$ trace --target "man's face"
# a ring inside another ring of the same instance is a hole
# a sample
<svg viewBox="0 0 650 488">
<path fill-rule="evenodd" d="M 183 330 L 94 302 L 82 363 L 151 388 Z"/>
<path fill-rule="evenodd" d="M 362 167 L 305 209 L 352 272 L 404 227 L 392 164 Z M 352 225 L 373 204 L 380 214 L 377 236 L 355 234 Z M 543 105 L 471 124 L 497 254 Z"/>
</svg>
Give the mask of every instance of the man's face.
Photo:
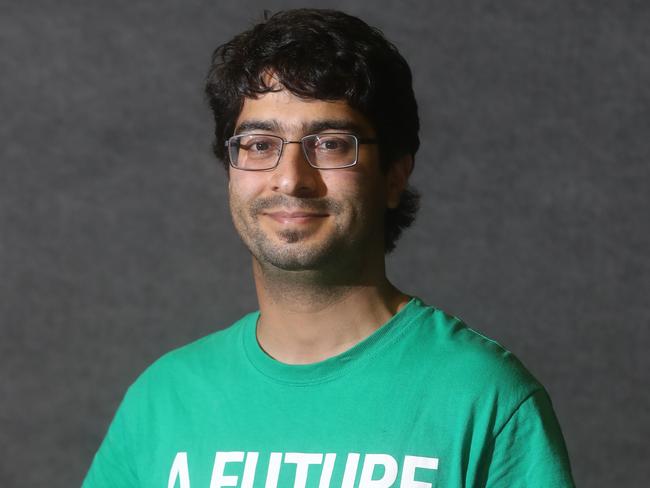
<svg viewBox="0 0 650 488">
<path fill-rule="evenodd" d="M 278 166 L 270 171 L 246 171 L 230 167 L 229 187 L 230 205 L 234 224 L 241 237 L 253 255 L 262 266 L 269 265 L 286 270 L 314 270 L 346 263 L 356 263 L 369 255 L 383 255 L 383 220 L 386 207 L 391 199 L 387 175 L 380 169 L 377 144 L 360 144 L 357 164 L 351 167 L 336 169 L 315 169 L 307 162 L 299 144 L 289 144 L 284 147 Z M 376 135 L 367 120 L 343 101 L 302 100 L 285 90 L 265 94 L 255 99 L 246 98 L 236 124 L 235 134 L 271 134 L 295 141 L 308 134 L 334 132 L 347 132 L 362 138 L 371 138 Z"/>
</svg>

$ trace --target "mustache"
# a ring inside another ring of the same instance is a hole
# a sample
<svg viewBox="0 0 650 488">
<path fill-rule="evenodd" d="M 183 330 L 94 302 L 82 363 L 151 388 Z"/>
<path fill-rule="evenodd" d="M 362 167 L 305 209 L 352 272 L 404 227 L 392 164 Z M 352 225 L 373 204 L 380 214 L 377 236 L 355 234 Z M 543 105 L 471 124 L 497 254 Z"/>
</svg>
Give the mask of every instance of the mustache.
<svg viewBox="0 0 650 488">
<path fill-rule="evenodd" d="M 257 199 L 251 203 L 250 208 L 251 215 L 255 216 L 268 209 L 280 208 L 288 210 L 300 210 L 318 213 L 338 214 L 342 211 L 342 206 L 339 202 L 326 198 L 310 198 L 306 199 L 289 197 L 285 195 L 276 195 Z"/>
</svg>

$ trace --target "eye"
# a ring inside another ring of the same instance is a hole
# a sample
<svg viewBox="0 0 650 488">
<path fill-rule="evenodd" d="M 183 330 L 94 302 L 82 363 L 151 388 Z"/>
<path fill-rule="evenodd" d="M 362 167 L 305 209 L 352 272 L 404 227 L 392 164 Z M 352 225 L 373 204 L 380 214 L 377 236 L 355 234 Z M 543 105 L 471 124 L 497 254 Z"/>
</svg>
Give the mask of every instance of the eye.
<svg viewBox="0 0 650 488">
<path fill-rule="evenodd" d="M 258 141 L 253 144 L 253 150 L 258 151 L 264 151 L 268 150 L 270 145 L 269 145 L 268 141 Z"/>
<path fill-rule="evenodd" d="M 325 149 L 332 150 L 338 149 L 340 147 L 340 143 L 338 140 L 328 139 L 322 143 Z"/>
<path fill-rule="evenodd" d="M 277 151 L 278 147 L 278 139 L 269 136 L 257 135 L 253 135 L 242 138 L 241 147 L 246 151 L 252 154 L 260 155 L 272 152 Z"/>
<path fill-rule="evenodd" d="M 329 136 L 325 135 L 319 137 L 315 145 L 317 150 L 322 152 L 335 153 L 343 153 L 349 151 L 350 145 L 349 138 L 341 135 L 333 135 Z"/>
</svg>

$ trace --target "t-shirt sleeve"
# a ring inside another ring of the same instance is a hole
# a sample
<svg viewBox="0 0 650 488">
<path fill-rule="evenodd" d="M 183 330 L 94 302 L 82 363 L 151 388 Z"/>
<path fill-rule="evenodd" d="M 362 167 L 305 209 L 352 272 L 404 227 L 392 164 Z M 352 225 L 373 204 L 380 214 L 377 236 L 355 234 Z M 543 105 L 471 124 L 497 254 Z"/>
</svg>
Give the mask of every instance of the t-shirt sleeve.
<svg viewBox="0 0 650 488">
<path fill-rule="evenodd" d="M 105 437 L 96 454 L 81 487 L 84 488 L 136 488 L 138 484 L 136 474 L 132 464 L 132 453 L 133 445 L 126 423 L 125 406 L 124 401 L 118 409 Z"/>
<path fill-rule="evenodd" d="M 560 428 L 547 393 L 543 390 L 538 390 L 521 403 L 495 437 L 491 461 L 489 463 L 486 487 L 491 488 L 551 488 L 574 488 L 567 451 Z"/>
</svg>

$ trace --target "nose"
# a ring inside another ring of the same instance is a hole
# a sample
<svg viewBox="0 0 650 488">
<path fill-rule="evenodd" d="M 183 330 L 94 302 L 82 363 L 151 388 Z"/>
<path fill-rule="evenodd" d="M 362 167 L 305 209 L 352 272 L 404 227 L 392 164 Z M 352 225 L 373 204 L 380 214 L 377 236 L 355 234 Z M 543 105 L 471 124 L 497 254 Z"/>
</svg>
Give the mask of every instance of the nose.
<svg viewBox="0 0 650 488">
<path fill-rule="evenodd" d="M 315 196 L 318 190 L 319 182 L 319 174 L 318 170 L 310 166 L 299 143 L 290 142 L 284 145 L 281 157 L 277 167 L 273 170 L 272 177 L 273 190 L 278 192 L 297 197 L 311 197 Z"/>
</svg>

